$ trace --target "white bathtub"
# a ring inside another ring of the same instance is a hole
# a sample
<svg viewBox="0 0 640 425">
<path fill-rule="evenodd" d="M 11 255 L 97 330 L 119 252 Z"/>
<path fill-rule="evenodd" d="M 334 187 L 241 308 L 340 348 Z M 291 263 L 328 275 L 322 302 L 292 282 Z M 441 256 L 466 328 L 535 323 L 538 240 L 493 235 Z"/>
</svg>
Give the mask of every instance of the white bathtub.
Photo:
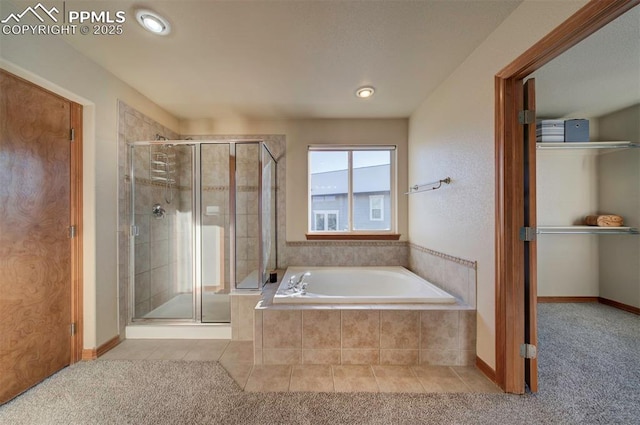
<svg viewBox="0 0 640 425">
<path fill-rule="evenodd" d="M 455 298 L 434 285 L 402 267 L 289 267 L 273 299 L 273 304 L 361 304 L 420 303 L 452 304 L 456 302 Z M 296 282 L 305 273 L 304 281 L 307 285 L 305 294 L 287 289 L 291 277 Z"/>
</svg>

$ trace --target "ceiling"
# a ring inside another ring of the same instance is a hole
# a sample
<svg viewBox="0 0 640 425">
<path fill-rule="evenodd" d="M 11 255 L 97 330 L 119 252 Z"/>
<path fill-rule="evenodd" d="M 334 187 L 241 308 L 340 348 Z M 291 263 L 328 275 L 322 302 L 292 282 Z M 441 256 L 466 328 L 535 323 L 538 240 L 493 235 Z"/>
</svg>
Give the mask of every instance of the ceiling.
<svg viewBox="0 0 640 425">
<path fill-rule="evenodd" d="M 66 36 L 67 42 L 178 118 L 190 120 L 231 115 L 255 118 L 383 118 L 408 117 L 420 104 L 519 4 L 522 0 L 474 1 L 208 1 L 98 1 L 84 2 L 67 0 L 66 9 L 117 10 L 126 10 L 125 34 L 118 36 Z M 172 27 L 172 34 L 162 37 L 146 32 L 135 21 L 133 9 L 142 6 L 154 10 L 168 19 Z M 354 97 L 355 89 L 362 85 L 374 85 L 377 91 L 372 98 L 364 100 Z"/>
<path fill-rule="evenodd" d="M 635 7 L 603 28 L 535 72 L 530 76 L 536 79 L 536 106 L 538 118 L 586 118 L 597 117 L 636 104 L 640 103 L 640 7 Z"/>
</svg>

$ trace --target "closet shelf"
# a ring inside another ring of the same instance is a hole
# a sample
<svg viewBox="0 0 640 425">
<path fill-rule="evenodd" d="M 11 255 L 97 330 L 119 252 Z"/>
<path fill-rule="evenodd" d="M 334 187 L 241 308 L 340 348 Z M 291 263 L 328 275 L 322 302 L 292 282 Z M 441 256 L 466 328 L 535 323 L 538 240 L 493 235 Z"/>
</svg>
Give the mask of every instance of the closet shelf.
<svg viewBox="0 0 640 425">
<path fill-rule="evenodd" d="M 551 142 L 536 142 L 536 149 L 617 149 L 636 148 L 640 147 L 640 143 L 634 143 L 627 141 L 607 141 L 605 142 L 587 142 L 583 143 L 577 142 L 549 143 Z"/>
<path fill-rule="evenodd" d="M 576 225 L 574 226 L 539 226 L 535 229 L 537 234 L 640 234 L 639 228 L 629 227 L 604 227 L 588 226 Z"/>
</svg>

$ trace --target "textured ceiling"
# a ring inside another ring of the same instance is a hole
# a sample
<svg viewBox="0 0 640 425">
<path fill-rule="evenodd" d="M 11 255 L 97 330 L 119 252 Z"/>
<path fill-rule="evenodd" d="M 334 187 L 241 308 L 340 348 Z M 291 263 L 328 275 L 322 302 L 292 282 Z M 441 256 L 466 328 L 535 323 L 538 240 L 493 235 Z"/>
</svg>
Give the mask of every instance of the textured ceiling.
<svg viewBox="0 0 640 425">
<path fill-rule="evenodd" d="M 519 4 L 521 0 L 432 1 L 148 1 L 142 4 L 129 1 L 101 1 L 81 2 L 68 0 L 65 7 L 99 10 L 126 10 L 127 18 L 122 36 L 69 36 L 65 39 L 78 50 L 179 118 L 194 119 L 234 115 L 252 118 L 315 117 L 329 118 L 380 117 L 408 117 L 419 105 Z M 133 10 L 137 6 L 145 6 L 165 16 L 174 30 L 169 36 L 161 37 L 145 32 L 134 20 Z M 377 90 L 373 99 L 361 100 L 353 96 L 357 86 L 372 84 Z M 496 64 L 497 71 L 503 64 Z"/>
<path fill-rule="evenodd" d="M 531 75 L 536 78 L 536 103 L 538 116 L 546 118 L 561 117 L 588 118 L 600 116 L 628 106 L 640 103 L 640 7 L 636 7 L 606 26 Z"/>
</svg>

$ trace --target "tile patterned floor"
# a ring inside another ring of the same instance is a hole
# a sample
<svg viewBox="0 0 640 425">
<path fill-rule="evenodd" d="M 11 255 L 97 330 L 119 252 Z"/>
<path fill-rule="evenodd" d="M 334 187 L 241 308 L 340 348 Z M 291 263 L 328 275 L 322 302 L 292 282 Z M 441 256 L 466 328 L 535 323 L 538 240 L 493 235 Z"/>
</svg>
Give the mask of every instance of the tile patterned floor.
<svg viewBox="0 0 640 425">
<path fill-rule="evenodd" d="M 253 343 L 249 341 L 207 340 L 125 340 L 116 347 L 103 355 L 99 359 L 149 359 L 199 361 L 218 361 L 244 391 L 257 392 L 265 391 L 276 392 L 408 392 L 414 393 L 437 392 L 461 392 L 498 393 L 502 391 L 474 367 L 422 366 L 346 365 L 253 365 Z"/>
</svg>

